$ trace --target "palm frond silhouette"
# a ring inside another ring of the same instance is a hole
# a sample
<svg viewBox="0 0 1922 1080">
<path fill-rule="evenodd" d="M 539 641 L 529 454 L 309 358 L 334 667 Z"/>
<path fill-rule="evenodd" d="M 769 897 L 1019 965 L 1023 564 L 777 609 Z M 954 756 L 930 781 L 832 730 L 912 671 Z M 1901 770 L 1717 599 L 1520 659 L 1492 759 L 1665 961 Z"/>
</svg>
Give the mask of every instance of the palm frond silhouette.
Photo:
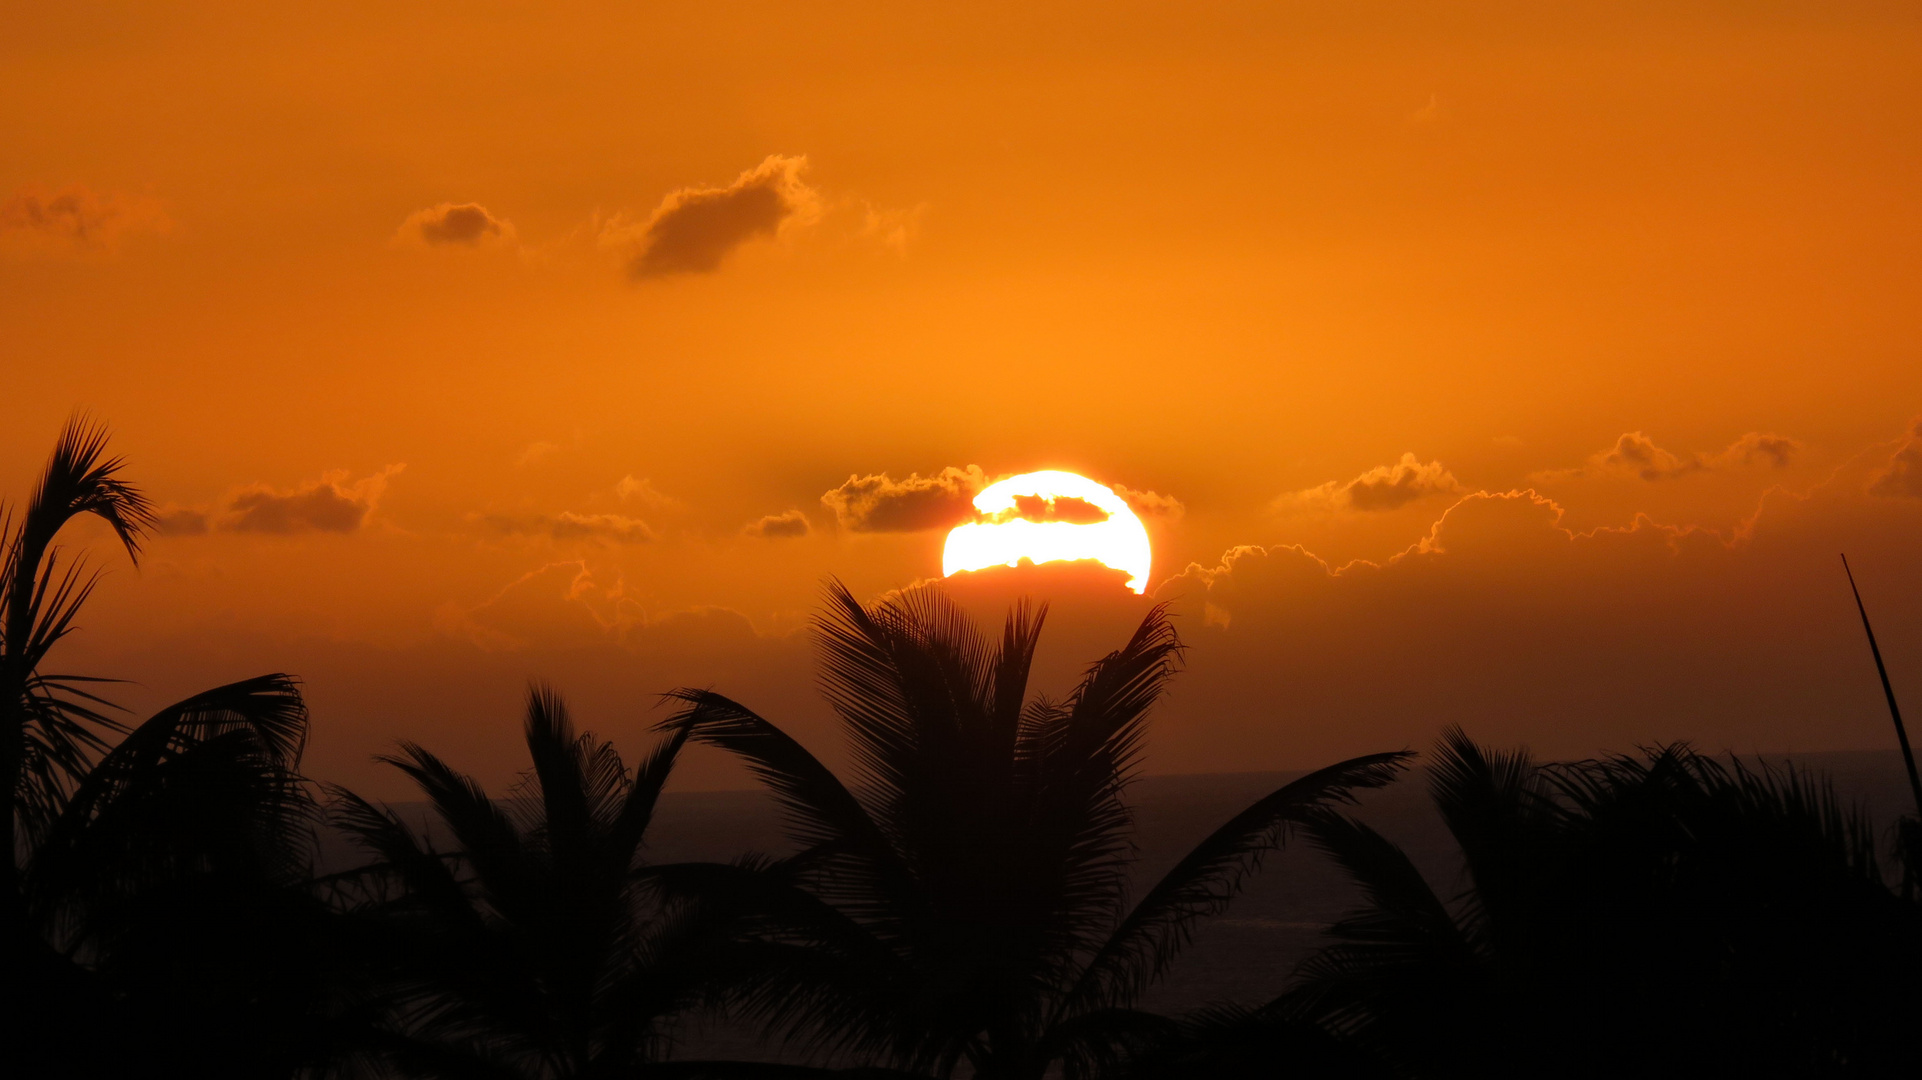
<svg viewBox="0 0 1922 1080">
<path fill-rule="evenodd" d="M 361 873 L 370 898 L 359 910 L 381 941 L 392 1034 L 386 1048 L 406 1072 L 437 1076 L 579 1077 L 628 1075 L 660 1056 L 666 1045 L 666 1021 L 700 999 L 727 962 L 724 939 L 695 908 L 655 904 L 639 871 L 647 829 L 687 734 L 673 733 L 629 771 L 612 745 L 576 731 L 559 695 L 538 686 L 529 695 L 523 734 L 533 765 L 514 797 L 497 801 L 472 780 L 416 744 L 384 759 L 407 775 L 424 793 L 451 846 L 446 852 L 390 810 L 338 788 L 333 818 L 378 859 Z"/>
<path fill-rule="evenodd" d="M 809 1046 L 946 1076 L 964 1066 L 976 1078 L 1039 1078 L 1055 1067 L 1071 1078 L 1096 1075 L 1173 1029 L 1172 1022 L 1134 1008 L 1140 993 L 1167 969 L 1199 918 L 1222 909 L 1269 850 L 1312 811 L 1393 779 L 1404 754 L 1378 754 L 1342 762 L 1283 787 L 1221 826 L 1129 908 L 1132 814 L 1124 792 L 1138 768 L 1147 717 L 1176 669 L 1182 648 L 1163 609 L 1152 610 L 1124 645 L 1092 665 L 1065 700 L 1029 697 L 1028 679 L 1046 608 L 1018 605 L 994 642 L 938 591 L 924 588 L 868 608 L 836 582 L 815 625 L 823 693 L 839 716 L 853 756 L 852 784 L 845 783 L 777 725 L 718 693 L 687 688 L 671 694 L 684 707 L 662 727 L 737 754 L 781 802 L 800 853 L 779 863 L 689 869 L 677 884 L 753 897 L 764 917 L 759 975 L 740 998 L 747 1010 Z"/>
<path fill-rule="evenodd" d="M 4 826 L 8 852 L 17 850 L 15 839 L 47 824 L 76 778 L 106 746 L 104 738 L 125 728 L 104 711 L 113 707 L 93 692 L 105 678 L 44 672 L 41 665 L 55 646 L 73 630 L 73 620 L 99 580 L 81 557 L 63 561 L 56 537 L 76 516 L 98 515 L 113 528 L 130 558 L 137 560 L 144 534 L 155 520 L 149 499 L 121 477 L 124 460 L 107 456 L 105 428 L 77 418 L 65 426 L 37 487 L 23 510 L 0 506 L 0 750 L 0 769 L 12 804 Z M 10 858 L 7 868 L 9 903 L 18 905 L 18 869 Z"/>
<path fill-rule="evenodd" d="M 9 1015 L 16 1061 L 63 1075 L 117 1074 L 138 1066 L 164 1070 L 187 1053 L 198 1068 L 284 1076 L 324 1058 L 342 1029 L 326 958 L 324 910 L 303 889 L 311 868 L 315 805 L 298 771 L 308 719 L 296 682 L 283 674 L 266 675 L 197 694 L 130 728 L 99 693 L 110 678 L 49 672 L 45 666 L 98 581 L 81 558 L 64 559 L 56 539 L 73 518 L 92 513 L 108 523 L 132 558 L 154 518 L 147 497 L 122 478 L 123 460 L 106 455 L 106 430 L 78 419 L 65 427 L 35 493 L 18 516 L 6 512 L 0 531 L 0 760 L 9 794 L 5 888 L 7 969 L 25 1006 Z"/>
<path fill-rule="evenodd" d="M 1465 885 L 1459 896 L 1444 900 L 1401 849 L 1371 828 L 1340 813 L 1322 812 L 1306 825 L 1309 836 L 1362 887 L 1367 904 L 1329 929 L 1334 941 L 1302 964 L 1297 987 L 1269 1008 L 1270 1014 L 1314 1023 L 1402 1076 L 1478 1074 L 1829 1076 L 1910 1074 L 1919 1062 L 1902 1038 L 1902 1017 L 1922 1003 L 1912 975 L 1922 958 L 1922 912 L 1896 897 L 1881 880 L 1869 827 L 1824 785 L 1793 769 L 1724 764 L 1679 746 L 1567 765 L 1536 765 L 1524 752 L 1492 753 L 1453 728 L 1443 737 L 1430 778 L 1432 797 L 1461 852 Z"/>
</svg>

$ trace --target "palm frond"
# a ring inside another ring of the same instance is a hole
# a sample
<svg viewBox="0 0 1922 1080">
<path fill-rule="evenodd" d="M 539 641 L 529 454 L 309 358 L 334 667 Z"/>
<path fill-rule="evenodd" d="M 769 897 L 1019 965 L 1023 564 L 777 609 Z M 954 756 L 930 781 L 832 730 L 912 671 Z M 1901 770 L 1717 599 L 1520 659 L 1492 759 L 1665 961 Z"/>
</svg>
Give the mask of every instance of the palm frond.
<svg viewBox="0 0 1922 1080">
<path fill-rule="evenodd" d="M 638 765 L 612 828 L 610 843 L 617 849 L 632 851 L 640 846 L 649 827 L 660 796 L 689 736 L 689 731 L 683 727 L 655 746 Z"/>
<path fill-rule="evenodd" d="M 525 716 L 524 737 L 529 753 L 545 825 L 550 834 L 579 836 L 587 832 L 590 817 L 581 750 L 564 702 L 551 688 L 536 683 L 529 692 Z"/>
<path fill-rule="evenodd" d="M 1499 927 L 1511 923 L 1495 910 L 1507 905 L 1528 903 L 1518 892 L 1528 887 L 1532 868 L 1552 845 L 1561 810 L 1549 796 L 1547 779 L 1526 750 L 1496 751 L 1477 745 L 1459 726 L 1446 727 L 1436 749 L 1429 776 L 1432 800 L 1462 851 L 1466 871 L 1474 886 L 1468 897 L 1471 918 Z"/>
<path fill-rule="evenodd" d="M 827 585 L 828 608 L 814 620 L 813 631 L 820 658 L 820 685 L 824 697 L 844 720 L 857 786 L 869 795 L 884 826 L 925 813 L 930 761 L 943 760 L 947 766 L 976 776 L 982 765 L 978 751 L 979 717 L 989 665 L 988 648 L 970 619 L 937 588 L 919 588 L 871 608 L 865 607 L 837 580 Z"/>
<path fill-rule="evenodd" d="M 883 857 L 889 845 L 861 804 L 839 779 L 793 738 L 746 707 L 711 691 L 682 687 L 663 696 L 665 700 L 681 702 L 686 706 L 658 726 L 657 731 L 684 731 L 695 740 L 736 754 L 773 793 L 787 814 L 795 838 L 807 846 L 849 850 L 870 858 Z"/>
<path fill-rule="evenodd" d="M 329 821 L 374 855 L 378 861 L 355 873 L 373 873 L 396 878 L 410 903 L 417 903 L 437 913 L 439 917 L 470 928 L 479 927 L 479 915 L 471 908 L 454 868 L 453 859 L 426 846 L 403 821 L 388 808 L 375 805 L 350 790 L 330 784 Z"/>
<path fill-rule="evenodd" d="M 402 741 L 399 754 L 380 756 L 377 760 L 400 769 L 419 786 L 458 845 L 460 854 L 481 878 L 494 902 L 514 909 L 530 900 L 526 892 L 528 869 L 524 864 L 524 839 L 505 810 L 493 801 L 474 779 L 460 773 L 418 744 Z"/>
<path fill-rule="evenodd" d="M 1351 802 L 1356 791 L 1386 786 L 1402 771 L 1409 752 L 1391 752 L 1350 759 L 1295 780 L 1248 807 L 1197 845 L 1144 896 L 1088 965 L 1069 1003 L 1071 1007 L 1129 1003 L 1152 981 L 1161 975 L 1190 938 L 1195 921 L 1224 909 L 1267 854 L 1281 845 L 1289 828 L 1318 820 L 1318 813 L 1330 803 Z"/>
<path fill-rule="evenodd" d="M 40 918 L 58 935 L 76 941 L 100 936 L 99 928 L 79 927 L 99 906 L 205 870 L 242 867 L 261 880 L 290 884 L 306 873 L 313 853 L 316 806 L 297 770 L 308 718 L 295 681 L 284 675 L 268 675 L 210 690 L 164 709 L 133 730 L 86 774 L 42 833 L 27 868 L 28 889 Z"/>
<path fill-rule="evenodd" d="M 197 694 L 162 710 L 136 728 L 90 770 L 63 807 L 43 842 L 57 849 L 71 842 L 106 806 L 143 781 L 161 760 L 182 754 L 197 745 L 231 734 L 243 734 L 258 765 L 277 774 L 291 774 L 297 768 L 306 737 L 308 717 L 296 680 L 284 674 L 271 674 L 244 680 Z"/>
</svg>

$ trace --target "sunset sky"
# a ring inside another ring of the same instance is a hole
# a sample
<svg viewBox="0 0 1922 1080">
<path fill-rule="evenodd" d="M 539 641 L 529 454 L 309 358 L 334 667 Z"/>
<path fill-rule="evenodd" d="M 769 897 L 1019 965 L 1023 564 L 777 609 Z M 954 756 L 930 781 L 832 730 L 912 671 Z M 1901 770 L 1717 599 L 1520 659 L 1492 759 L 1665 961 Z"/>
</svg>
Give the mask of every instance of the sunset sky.
<svg viewBox="0 0 1922 1080">
<path fill-rule="evenodd" d="M 1854 562 L 1897 686 L 1922 712 L 1922 7 L 1898 3 L 848 4 L 10 4 L 0 54 L 0 493 L 24 499 L 62 423 L 78 410 L 103 421 L 165 518 L 136 572 L 97 527 L 72 532 L 109 572 L 58 668 L 135 679 L 118 697 L 138 709 L 265 670 L 301 675 L 315 716 L 308 771 L 382 796 L 406 794 L 370 757 L 409 737 L 497 783 L 519 768 L 518 700 L 529 678 L 552 679 L 592 729 L 639 746 L 667 688 L 713 685 L 834 751 L 803 630 L 830 575 L 869 597 L 940 576 L 942 541 L 981 485 L 1014 473 L 1063 468 L 1115 487 L 1147 524 L 1155 559 L 1146 598 L 1102 574 L 988 575 L 957 588 L 984 615 L 1026 590 L 1056 597 L 1047 687 L 1115 645 L 1150 602 L 1171 602 L 1192 650 L 1147 759 L 1151 772 L 1281 769 L 1429 743 L 1444 724 L 1562 756 L 1678 739 L 1742 751 L 1886 747 L 1893 739 L 1837 555 Z M 684 787 L 743 785 L 718 757 L 689 757 Z"/>
</svg>

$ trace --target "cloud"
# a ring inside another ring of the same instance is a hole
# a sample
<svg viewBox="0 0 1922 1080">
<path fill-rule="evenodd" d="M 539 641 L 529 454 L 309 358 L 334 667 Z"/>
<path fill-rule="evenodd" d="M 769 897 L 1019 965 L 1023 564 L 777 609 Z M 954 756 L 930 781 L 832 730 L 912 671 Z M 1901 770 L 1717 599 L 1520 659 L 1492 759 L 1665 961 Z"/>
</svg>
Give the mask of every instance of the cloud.
<svg viewBox="0 0 1922 1080">
<path fill-rule="evenodd" d="M 166 233 L 172 224 L 158 202 L 145 198 L 112 193 L 102 194 L 77 185 L 49 193 L 33 187 L 22 188 L 0 203 L 0 236 L 15 244 L 54 250 L 111 250 L 124 235 L 137 232 Z"/>
<path fill-rule="evenodd" d="M 1366 512 L 1395 510 L 1432 495 L 1460 493 L 1460 482 L 1438 461 L 1423 463 L 1412 453 L 1404 453 L 1398 463 L 1374 467 L 1345 482 L 1333 481 L 1282 496 L 1275 502 L 1275 508 L 1282 511 L 1307 509 L 1340 510 L 1348 509 Z"/>
<path fill-rule="evenodd" d="M 858 235 L 862 239 L 873 243 L 902 257 L 906 257 L 910 244 L 918 237 L 927 207 L 924 203 L 907 210 L 882 208 L 870 204 L 865 207 L 863 221 Z"/>
<path fill-rule="evenodd" d="M 1717 454 L 1695 452 L 1684 455 L 1663 448 L 1644 432 L 1634 431 L 1621 434 L 1611 448 L 1592 454 L 1583 466 L 1570 469 L 1547 470 L 1530 475 L 1531 482 L 1555 482 L 1587 477 L 1621 477 L 1657 482 L 1694 474 L 1763 464 L 1778 469 L 1788 467 L 1803 447 L 1799 441 L 1770 433 L 1747 432 Z"/>
<path fill-rule="evenodd" d="M 1802 444 L 1795 440 L 1767 433 L 1751 432 L 1745 434 L 1711 462 L 1716 465 L 1746 465 L 1765 464 L 1778 469 L 1788 467 L 1797 453 L 1802 449 Z"/>
<path fill-rule="evenodd" d="M 811 223 L 821 215 L 820 195 L 800 179 L 808 164 L 805 156 L 771 155 L 756 167 L 741 174 L 730 186 L 718 188 L 685 187 L 666 196 L 643 225 L 633 225 L 617 217 L 602 230 L 601 244 L 631 250 L 627 271 L 635 280 L 685 273 L 709 273 L 717 270 L 731 252 L 755 238 L 772 238 L 785 228 Z"/>
<path fill-rule="evenodd" d="M 181 507 L 169 505 L 160 511 L 156 518 L 155 533 L 161 536 L 205 536 L 211 529 L 211 516 L 205 510 L 189 507 Z"/>
<path fill-rule="evenodd" d="M 516 460 L 516 466 L 524 467 L 534 464 L 567 448 L 561 444 L 544 441 L 535 441 L 526 446 Z"/>
<path fill-rule="evenodd" d="M 1117 484 L 1111 487 L 1142 519 L 1159 519 L 1172 523 L 1180 520 L 1185 514 L 1185 505 L 1173 496 L 1159 494 L 1151 490 L 1136 490 Z"/>
<path fill-rule="evenodd" d="M 1013 511 L 1004 511 L 988 519 L 995 522 L 1019 519 L 1037 523 L 1050 522 L 1062 522 L 1072 524 L 1095 524 L 1109 520 L 1111 516 L 1107 511 L 1081 498 L 1070 496 L 1045 497 L 1040 495 L 1015 495 Z"/>
<path fill-rule="evenodd" d="M 276 534 L 311 532 L 351 533 L 364 526 L 385 491 L 390 477 L 405 468 L 399 464 L 349 484 L 347 470 L 336 470 L 287 492 L 261 484 L 240 490 L 227 502 L 229 516 L 221 522 L 221 527 L 230 531 Z"/>
<path fill-rule="evenodd" d="M 1898 608 L 1910 589 L 1899 569 L 1922 521 L 1922 499 L 1877 499 L 1863 494 L 1893 446 L 1798 490 L 1773 483 L 1741 522 L 1717 529 L 1632 514 L 1595 529 L 1576 526 L 1576 510 L 1538 490 L 1473 491 L 1454 500 L 1413 541 L 1389 559 L 1337 561 L 1301 545 L 1239 546 L 1163 581 L 1153 599 L 1172 604 L 1190 648 L 1184 681 L 1161 722 L 1182 732 L 1158 746 L 1162 771 L 1232 768 L 1233 754 L 1304 766 L 1352 753 L 1420 744 L 1446 723 L 1467 723 L 1478 737 L 1499 743 L 1530 742 L 1545 756 L 1580 756 L 1605 748 L 1687 739 L 1718 750 L 1832 749 L 1876 745 L 1879 696 L 1834 554 L 1845 549 L 1856 566 L 1880 566 L 1879 585 Z"/>
<path fill-rule="evenodd" d="M 898 482 L 884 473 L 850 477 L 846 482 L 820 496 L 822 504 L 834 512 L 839 527 L 854 532 L 908 532 L 950 527 L 969 519 L 973 514 L 972 497 L 989 483 L 979 466 L 971 465 L 964 469 L 949 467 L 927 478 L 914 473 Z"/>
<path fill-rule="evenodd" d="M 639 685 L 649 688 L 703 673 L 686 671 L 687 659 L 754 650 L 778 640 L 762 637 L 746 616 L 730 608 L 704 604 L 681 610 L 651 612 L 627 589 L 624 575 L 581 559 L 563 559 L 532 568 L 477 603 L 445 602 L 434 614 L 435 627 L 447 636 L 467 640 L 487 652 L 589 648 L 619 645 L 654 660 L 667 656 L 679 661 L 680 671 L 657 673 Z M 632 662 L 632 656 L 593 654 L 591 663 Z"/>
<path fill-rule="evenodd" d="M 611 513 L 587 514 L 566 511 L 554 514 L 509 515 L 505 514 L 478 514 L 470 518 L 486 531 L 503 536 L 540 536 L 560 540 L 594 540 L 612 544 L 635 544 L 651 542 L 657 538 L 654 530 L 642 519 Z"/>
<path fill-rule="evenodd" d="M 472 247 L 484 245 L 511 242 L 515 235 L 513 226 L 478 203 L 443 203 L 415 212 L 404 221 L 396 237 L 431 246 L 451 245 Z"/>
<path fill-rule="evenodd" d="M 1870 494 L 1882 497 L 1901 497 L 1922 499 L 1922 420 L 1918 420 L 1913 427 L 1909 438 L 1895 453 L 1884 468 L 1873 476 L 1867 489 Z"/>
<path fill-rule="evenodd" d="M 777 515 L 766 515 L 744 529 L 747 535 L 767 539 L 804 538 L 810 531 L 810 525 L 804 514 L 799 509 L 792 509 Z"/>
<path fill-rule="evenodd" d="M 630 474 L 623 477 L 615 486 L 614 490 L 617 497 L 623 501 L 634 502 L 658 510 L 670 510 L 682 508 L 684 504 L 679 500 L 660 491 L 646 478 L 637 478 Z"/>
</svg>

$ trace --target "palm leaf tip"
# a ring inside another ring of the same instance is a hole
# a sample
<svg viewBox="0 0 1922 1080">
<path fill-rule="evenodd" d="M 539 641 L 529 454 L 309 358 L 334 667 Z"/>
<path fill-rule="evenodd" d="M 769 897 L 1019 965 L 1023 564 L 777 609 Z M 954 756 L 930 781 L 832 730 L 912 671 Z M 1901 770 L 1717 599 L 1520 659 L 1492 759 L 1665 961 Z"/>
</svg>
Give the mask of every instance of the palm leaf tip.
<svg viewBox="0 0 1922 1080">
<path fill-rule="evenodd" d="M 120 475 L 125 463 L 123 458 L 105 456 L 109 435 L 106 427 L 81 414 L 69 420 L 62 430 L 39 485 L 30 501 L 25 528 L 30 543 L 42 548 L 69 518 L 89 512 L 105 520 L 114 530 L 132 560 L 137 563 L 143 539 L 156 523 L 157 516 L 150 498 Z"/>
</svg>

